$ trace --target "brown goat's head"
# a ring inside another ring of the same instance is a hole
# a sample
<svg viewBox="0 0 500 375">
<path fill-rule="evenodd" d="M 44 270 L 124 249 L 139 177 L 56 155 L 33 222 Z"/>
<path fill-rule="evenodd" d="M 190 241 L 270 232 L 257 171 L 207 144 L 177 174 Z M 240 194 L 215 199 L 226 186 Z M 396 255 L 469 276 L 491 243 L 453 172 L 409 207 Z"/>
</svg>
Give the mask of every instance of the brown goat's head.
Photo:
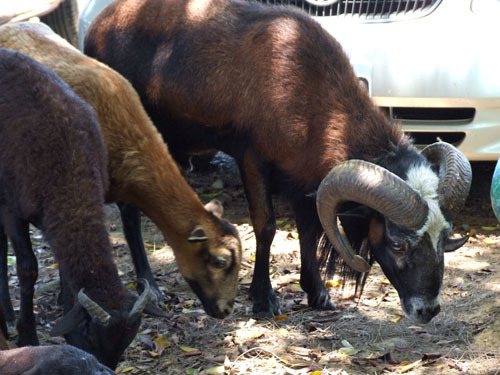
<svg viewBox="0 0 500 375">
<path fill-rule="evenodd" d="M 221 218 L 222 212 L 222 204 L 217 201 L 212 201 L 205 206 L 209 214 L 207 221 L 200 225 L 196 225 L 185 240 L 189 251 L 183 252 L 176 252 L 176 260 L 181 273 L 202 302 L 205 310 L 208 315 L 218 318 L 224 318 L 232 312 L 234 299 L 238 289 L 238 277 L 242 256 L 242 249 L 237 230 L 228 222 Z"/>
<path fill-rule="evenodd" d="M 360 272 L 369 272 L 370 266 L 363 257 L 355 253 L 341 225 L 338 225 L 337 214 L 343 202 L 354 201 L 370 212 L 365 216 L 370 219 L 368 234 L 362 253 L 370 252 L 399 294 L 403 311 L 411 320 L 421 324 L 428 323 L 440 310 L 440 297 L 444 267 L 444 252 L 453 251 L 462 246 L 468 238 L 450 239 L 451 227 L 449 221 L 455 212 L 462 207 L 469 192 L 472 177 L 470 164 L 462 153 L 449 144 L 438 142 L 423 150 L 424 158 L 415 153 L 405 172 L 404 179 L 375 164 L 359 160 L 351 160 L 334 167 L 318 188 L 317 203 L 319 216 L 326 234 L 336 249 L 349 266 Z M 439 172 L 435 172 L 425 158 L 432 163 Z"/>
<path fill-rule="evenodd" d="M 78 292 L 77 299 L 72 309 L 58 321 L 50 333 L 52 337 L 63 335 L 68 343 L 94 355 L 100 362 L 113 369 L 118 363 L 122 354 L 134 338 L 140 325 L 142 313 L 148 301 L 151 290 L 148 282 L 144 279 L 145 287 L 143 292 L 134 303 L 132 295 L 124 299 L 121 310 L 106 310 L 90 298 L 83 289 Z"/>
</svg>

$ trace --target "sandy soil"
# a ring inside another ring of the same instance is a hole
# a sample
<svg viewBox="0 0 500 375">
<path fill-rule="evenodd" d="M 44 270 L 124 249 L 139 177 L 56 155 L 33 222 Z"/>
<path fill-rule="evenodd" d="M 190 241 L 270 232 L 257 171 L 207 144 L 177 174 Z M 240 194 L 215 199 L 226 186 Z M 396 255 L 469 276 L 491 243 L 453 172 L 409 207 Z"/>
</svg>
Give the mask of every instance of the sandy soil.
<svg viewBox="0 0 500 375">
<path fill-rule="evenodd" d="M 500 374 L 500 228 L 489 203 L 489 182 L 494 165 L 490 163 L 474 163 L 474 184 L 464 212 L 454 223 L 457 234 L 471 234 L 469 242 L 456 252 L 447 254 L 441 313 L 427 326 L 415 326 L 402 313 L 397 294 L 377 266 L 371 272 L 363 296 L 358 300 L 352 300 L 353 287 L 347 285 L 343 288 L 340 280 L 330 280 L 331 293 L 338 309 L 332 312 L 312 311 L 307 306 L 306 299 L 298 284 L 300 261 L 297 235 L 287 204 L 278 199 L 276 209 L 279 228 L 272 249 L 272 281 L 280 301 L 284 315 L 272 320 L 256 320 L 251 313 L 251 301 L 247 298 L 255 257 L 255 242 L 242 189 L 237 178 L 217 169 L 190 176 L 189 181 L 205 202 L 216 197 L 224 202 L 227 218 L 237 225 L 244 245 L 244 260 L 240 278 L 240 290 L 233 315 L 222 321 L 206 316 L 201 305 L 177 271 L 171 251 L 165 245 L 161 235 L 147 218 L 143 218 L 143 231 L 154 273 L 167 298 L 168 319 L 146 317 L 136 338 L 126 352 L 116 372 L 132 374 L 393 374 L 420 374 L 489 375 Z M 42 343 L 62 342 L 48 336 L 49 327 L 62 312 L 55 304 L 57 292 L 57 271 L 49 251 L 38 232 L 34 231 L 34 244 L 40 260 L 40 275 L 37 287 L 36 309 L 40 324 L 39 333 Z M 113 205 L 108 207 L 109 228 L 119 269 L 124 283 L 134 282 L 135 277 L 123 236 L 117 210 Z M 17 293 L 16 267 L 10 266 L 12 292 Z M 216 188 L 222 181 L 223 189 Z"/>
</svg>

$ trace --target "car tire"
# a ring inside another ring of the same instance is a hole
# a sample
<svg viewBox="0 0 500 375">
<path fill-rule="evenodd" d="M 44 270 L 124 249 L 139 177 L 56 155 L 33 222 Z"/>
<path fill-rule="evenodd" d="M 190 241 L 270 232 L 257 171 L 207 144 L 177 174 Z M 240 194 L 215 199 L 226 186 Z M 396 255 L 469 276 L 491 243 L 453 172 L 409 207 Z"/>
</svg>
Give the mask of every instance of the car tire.
<svg viewBox="0 0 500 375">
<path fill-rule="evenodd" d="M 78 42 L 78 5 L 77 0 L 64 0 L 50 13 L 41 17 L 41 21 L 51 27 L 54 31 L 76 47 Z"/>
</svg>

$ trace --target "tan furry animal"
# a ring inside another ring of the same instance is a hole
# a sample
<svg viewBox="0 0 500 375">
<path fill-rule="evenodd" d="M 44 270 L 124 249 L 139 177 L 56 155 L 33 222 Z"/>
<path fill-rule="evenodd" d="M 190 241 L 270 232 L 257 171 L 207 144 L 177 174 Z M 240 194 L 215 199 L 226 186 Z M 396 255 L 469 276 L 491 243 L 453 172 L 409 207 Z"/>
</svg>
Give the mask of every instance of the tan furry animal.
<svg viewBox="0 0 500 375">
<path fill-rule="evenodd" d="M 221 319 L 232 311 L 237 289 L 238 275 L 241 259 L 241 245 L 236 229 L 220 217 L 222 210 L 220 204 L 211 203 L 204 207 L 199 198 L 187 183 L 170 155 L 165 143 L 145 112 L 138 96 L 127 80 L 106 65 L 84 55 L 57 35 L 46 25 L 39 23 L 20 23 L 0 26 L 0 47 L 14 49 L 30 56 L 53 70 L 95 109 L 108 150 L 109 162 L 110 187 L 106 195 L 107 202 L 124 202 L 136 206 L 154 221 L 173 250 L 181 273 L 201 300 L 207 313 Z M 138 277 L 147 279 L 152 286 L 156 286 L 142 247 L 142 240 L 132 244 L 127 235 Z M 161 302 L 161 293 L 157 290 L 157 297 Z"/>
</svg>

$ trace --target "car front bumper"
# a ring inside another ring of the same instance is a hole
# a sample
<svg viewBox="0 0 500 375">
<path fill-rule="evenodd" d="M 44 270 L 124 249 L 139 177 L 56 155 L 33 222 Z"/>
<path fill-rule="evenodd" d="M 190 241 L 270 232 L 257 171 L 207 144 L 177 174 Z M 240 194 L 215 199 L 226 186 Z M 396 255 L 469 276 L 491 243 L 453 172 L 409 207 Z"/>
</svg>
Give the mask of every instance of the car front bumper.
<svg viewBox="0 0 500 375">
<path fill-rule="evenodd" d="M 470 160 L 497 160 L 500 154 L 500 51 L 495 41 L 500 33 L 500 27 L 495 17 L 480 16 L 471 12 L 471 0 L 443 0 L 432 13 L 420 18 L 402 19 L 392 22 L 371 22 L 355 17 L 314 17 L 319 23 L 341 43 L 350 58 L 356 72 L 361 79 L 368 84 L 370 94 L 377 105 L 381 106 L 415 138 L 417 144 L 425 145 L 439 139 L 455 144 Z"/>
</svg>

